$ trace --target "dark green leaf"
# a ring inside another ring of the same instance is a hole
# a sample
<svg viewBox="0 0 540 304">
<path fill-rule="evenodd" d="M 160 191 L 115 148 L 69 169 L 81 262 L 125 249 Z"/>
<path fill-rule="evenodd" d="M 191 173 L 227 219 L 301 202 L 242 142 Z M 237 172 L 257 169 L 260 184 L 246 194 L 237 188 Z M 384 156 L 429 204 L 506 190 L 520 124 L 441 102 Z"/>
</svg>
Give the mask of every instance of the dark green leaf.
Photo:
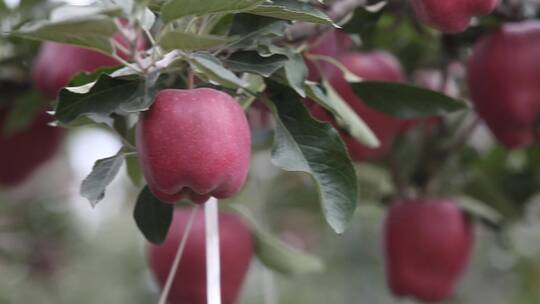
<svg viewBox="0 0 540 304">
<path fill-rule="evenodd" d="M 265 77 L 269 77 L 276 71 L 283 66 L 288 59 L 286 56 L 280 55 L 274 55 L 267 57 L 263 57 L 259 55 L 256 51 L 245 51 L 243 52 L 237 52 L 232 55 L 226 60 L 225 59 L 225 63 L 229 69 L 235 72 L 243 72 L 254 73 Z"/>
<path fill-rule="evenodd" d="M 297 53 L 289 54 L 289 60 L 285 66 L 285 72 L 286 78 L 289 84 L 300 96 L 305 97 L 306 95 L 304 89 L 304 83 L 308 75 L 308 71 L 302 56 Z"/>
<path fill-rule="evenodd" d="M 192 54 L 191 59 L 191 63 L 195 68 L 197 73 L 205 77 L 226 87 L 235 89 L 241 87 L 245 87 L 249 84 L 239 78 L 233 73 L 229 70 L 225 68 L 219 60 L 219 59 L 209 53 L 203 52 Z"/>
<path fill-rule="evenodd" d="M 120 110 L 126 112 L 131 113 L 135 113 L 148 110 L 153 103 L 155 95 L 159 87 L 156 85 L 159 79 L 160 71 L 156 71 L 149 74 L 143 79 L 140 81 L 136 91 L 131 97 L 130 99 L 120 104 Z"/>
<path fill-rule="evenodd" d="M 333 24 L 333 21 L 325 14 L 313 6 L 313 5 L 295 0 L 271 0 L 273 1 L 268 1 L 258 6 L 253 10 L 249 11 L 249 13 L 254 14 L 276 18 L 295 21 L 303 21 L 324 24 Z"/>
<path fill-rule="evenodd" d="M 359 83 L 351 83 L 353 90 L 367 105 L 380 111 L 396 117 L 408 119 L 442 115 L 448 113 L 468 108 L 465 103 L 452 98 L 438 92 L 425 89 L 405 84 L 374 81 L 364 81 Z"/>
<path fill-rule="evenodd" d="M 93 207 L 104 198 L 106 188 L 113 180 L 117 174 L 124 160 L 122 149 L 116 155 L 96 161 L 91 172 L 83 181 L 81 185 L 80 191 L 80 195 L 88 199 Z"/>
<path fill-rule="evenodd" d="M 268 91 L 276 94 L 270 97 L 274 103 L 273 110 L 277 119 L 272 159 L 274 164 L 288 171 L 299 171 L 308 173 L 314 178 L 318 186 L 325 217 L 330 226 L 338 233 L 344 232 L 348 222 L 352 217 L 357 204 L 358 191 L 355 170 L 340 137 L 337 132 L 331 125 L 315 121 L 302 104 L 298 95 L 289 88 L 278 84 L 272 81 L 268 81 Z"/>
<path fill-rule="evenodd" d="M 174 204 L 163 203 L 155 197 L 147 186 L 139 194 L 134 211 L 134 219 L 139 229 L 148 241 L 154 244 L 161 244 L 165 239 L 172 221 Z"/>
<path fill-rule="evenodd" d="M 62 89 L 59 95 L 59 102 L 56 111 L 56 118 L 63 123 L 69 123 L 81 115 L 90 114 L 94 114 L 109 115 L 118 109 L 121 104 L 128 104 L 141 96 L 141 85 L 144 89 L 144 85 L 141 80 L 137 79 L 113 78 L 103 73 L 92 87 L 88 91 L 87 87 L 78 87 L 76 92 L 66 89 Z"/>
<path fill-rule="evenodd" d="M 168 0 L 163 6 L 161 10 L 161 16 L 166 23 L 185 16 L 196 15 L 198 16 L 216 13 L 234 13 L 253 9 L 265 0 L 206 0 L 202 1 L 198 0 Z"/>
<path fill-rule="evenodd" d="M 97 80 L 101 74 L 107 74 L 109 75 L 115 71 L 120 67 L 118 66 L 114 67 L 105 67 L 99 68 L 92 72 L 87 72 L 85 71 L 78 74 L 71 79 L 69 85 L 71 87 L 75 87 L 82 86 L 89 83 L 93 82 Z"/>
<path fill-rule="evenodd" d="M 264 41 L 271 38 L 283 36 L 288 23 L 274 18 L 253 15 L 244 13 L 234 15 L 234 18 L 229 35 L 240 37 L 228 46 L 239 48 L 251 48 L 257 46 L 260 41 Z"/>
</svg>

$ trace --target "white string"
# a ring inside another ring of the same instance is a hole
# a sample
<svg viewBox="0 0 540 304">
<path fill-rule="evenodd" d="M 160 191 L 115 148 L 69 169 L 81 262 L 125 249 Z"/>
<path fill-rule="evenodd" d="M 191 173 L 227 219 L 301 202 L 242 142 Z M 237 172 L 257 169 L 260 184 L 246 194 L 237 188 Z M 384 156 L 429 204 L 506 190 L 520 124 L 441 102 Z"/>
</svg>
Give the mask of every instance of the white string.
<svg viewBox="0 0 540 304">
<path fill-rule="evenodd" d="M 179 244 L 177 252 L 170 270 L 167 279 L 166 283 L 163 289 L 158 304 L 166 304 L 168 295 L 178 268 L 180 260 L 182 255 L 190 233 L 194 219 L 198 209 L 198 206 L 194 206 L 192 210 L 184 231 L 180 244 Z"/>
<path fill-rule="evenodd" d="M 218 202 L 216 198 L 212 197 L 205 203 L 205 215 L 206 247 L 206 266 L 207 288 L 207 304 L 221 304 L 220 268 L 219 237 L 218 214 Z"/>
<path fill-rule="evenodd" d="M 277 292 L 273 275 L 271 271 L 269 270 L 264 266 L 263 266 L 261 270 L 262 270 L 262 276 L 263 292 L 264 304 L 277 304 L 279 295 L 278 296 Z"/>
</svg>

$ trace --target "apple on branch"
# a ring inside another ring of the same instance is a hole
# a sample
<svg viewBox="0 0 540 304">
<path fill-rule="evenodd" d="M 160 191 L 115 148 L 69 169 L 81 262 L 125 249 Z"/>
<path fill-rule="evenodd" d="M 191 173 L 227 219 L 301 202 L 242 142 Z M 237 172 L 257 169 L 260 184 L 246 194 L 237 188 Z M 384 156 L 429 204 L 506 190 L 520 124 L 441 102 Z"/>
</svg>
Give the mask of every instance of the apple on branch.
<svg viewBox="0 0 540 304">
<path fill-rule="evenodd" d="M 226 93 L 208 88 L 199 88 L 190 90 L 170 89 L 164 90 L 158 93 L 150 110 L 142 114 L 137 129 L 137 150 L 144 175 L 151 191 L 163 202 L 174 203 L 183 198 L 190 199 L 196 203 L 204 203 L 212 196 L 221 199 L 233 196 L 240 190 L 246 179 L 249 167 L 251 150 L 251 137 L 250 128 L 243 110 L 237 101 Z"/>
</svg>

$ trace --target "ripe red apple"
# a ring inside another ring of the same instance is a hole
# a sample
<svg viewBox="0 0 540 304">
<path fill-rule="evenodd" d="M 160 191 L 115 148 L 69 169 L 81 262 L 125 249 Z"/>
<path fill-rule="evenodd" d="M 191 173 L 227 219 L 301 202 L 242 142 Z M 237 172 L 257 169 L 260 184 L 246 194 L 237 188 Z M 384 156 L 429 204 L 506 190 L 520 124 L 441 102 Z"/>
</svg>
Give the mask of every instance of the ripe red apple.
<svg viewBox="0 0 540 304">
<path fill-rule="evenodd" d="M 253 246 L 250 231 L 238 216 L 226 213 L 219 213 L 221 280 L 222 304 L 233 304 L 236 300 L 249 267 L 253 252 Z M 168 298 L 169 304 L 206 304 L 206 279 L 205 224 L 204 213 L 199 211 L 195 216 L 192 228 L 179 264 Z M 184 209 L 175 209 L 174 218 L 165 242 L 161 246 L 149 245 L 149 260 L 151 268 L 160 286 L 164 286 L 171 268 L 176 253 L 189 219 L 191 211 Z"/>
<path fill-rule="evenodd" d="M 356 161 L 363 161 L 372 158 L 379 157 L 386 153 L 391 146 L 393 139 L 397 135 L 402 121 L 373 109 L 369 107 L 360 99 L 355 95 L 350 84 L 345 79 L 342 72 L 338 69 L 334 68 L 329 76 L 330 83 L 339 94 L 367 124 L 374 131 L 381 143 L 380 147 L 374 149 L 366 146 L 360 143 L 344 131 L 339 132 L 346 144 L 352 159 Z M 377 51 L 369 53 L 364 53 L 352 52 L 343 55 L 337 59 L 353 73 L 365 80 L 376 80 L 394 82 L 399 82 L 404 80 L 404 78 L 400 64 L 396 58 L 390 54 L 382 51 Z M 315 104 L 310 109 L 313 116 L 323 121 L 334 122 L 330 115 L 321 107 Z"/>
<path fill-rule="evenodd" d="M 150 110 L 142 114 L 137 129 L 137 150 L 144 175 L 151 191 L 163 202 L 173 203 L 182 198 L 187 198 L 197 203 L 203 203 L 211 196 L 218 198 L 227 198 L 237 193 L 245 182 L 249 167 L 251 148 L 250 129 L 245 114 L 237 101 L 225 93 L 210 88 L 200 88 L 188 90 L 170 89 L 159 92 Z"/>
<path fill-rule="evenodd" d="M 339 55 L 343 54 L 351 47 L 353 43 L 347 33 L 337 30 L 331 30 L 322 34 L 321 36 L 314 39 L 310 42 L 309 47 L 306 52 L 307 54 L 327 56 L 336 59 Z M 308 69 L 308 80 L 317 81 L 321 78 L 321 71 L 324 75 L 328 75 L 335 67 L 332 63 L 322 60 L 311 60 L 306 58 L 305 62 Z"/>
<path fill-rule="evenodd" d="M 117 60 L 107 55 L 94 50 L 79 47 L 71 45 L 51 42 L 44 42 L 34 63 L 33 74 L 33 82 L 36 88 L 51 98 L 55 98 L 60 90 L 69 83 L 72 77 L 82 72 L 92 72 L 99 68 L 106 67 L 111 67 L 121 64 Z M 119 34 L 115 34 L 114 39 L 127 48 L 128 42 Z M 144 50 L 145 44 L 143 37 L 141 35 L 137 42 L 137 50 Z M 120 52 L 119 54 L 124 60 L 129 60 L 126 54 Z"/>
<path fill-rule="evenodd" d="M 540 21 L 527 21 L 525 22 L 505 24 L 493 33 L 480 39 L 475 46 L 468 64 L 467 76 L 470 93 L 476 109 L 480 117 L 485 121 L 500 143 L 509 148 L 517 148 L 527 146 L 536 142 L 539 133 L 540 111 L 540 62 Z"/>
<path fill-rule="evenodd" d="M 40 113 L 29 126 L 10 135 L 5 135 L 3 131 L 8 115 L 8 108 L 0 109 L 0 185 L 10 187 L 21 183 L 27 178 L 41 165 L 51 158 L 57 151 L 61 144 L 64 133 L 63 129 L 47 125 L 54 120 L 50 115 L 44 112 Z"/>
<path fill-rule="evenodd" d="M 457 206 L 453 201 L 446 199 L 425 198 L 414 200 L 396 201 L 391 207 L 384 223 L 386 268 L 387 280 L 391 291 L 398 296 L 411 296 L 423 301 L 430 302 L 442 301 L 451 296 L 457 282 L 467 267 L 473 244 L 473 228 L 469 219 Z"/>
<path fill-rule="evenodd" d="M 450 1 L 432 0 L 411 0 L 413 7 L 418 18 L 429 25 L 444 32 L 453 33 L 462 32 L 466 30 L 470 23 L 472 17 L 488 15 L 494 10 L 499 3 L 499 0 L 454 0 Z"/>
</svg>

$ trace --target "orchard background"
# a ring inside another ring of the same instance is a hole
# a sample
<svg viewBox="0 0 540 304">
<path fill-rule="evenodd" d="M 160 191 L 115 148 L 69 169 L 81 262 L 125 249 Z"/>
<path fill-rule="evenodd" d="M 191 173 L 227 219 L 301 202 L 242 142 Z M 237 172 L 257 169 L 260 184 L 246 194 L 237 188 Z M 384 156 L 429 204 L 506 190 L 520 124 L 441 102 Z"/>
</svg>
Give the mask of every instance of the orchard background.
<svg viewBox="0 0 540 304">
<path fill-rule="evenodd" d="M 0 303 L 158 303 L 165 279 L 184 228 L 190 223 L 186 212 L 212 195 L 220 199 L 225 247 L 222 270 L 234 276 L 222 282 L 224 303 L 421 303 L 425 301 L 452 303 L 540 303 L 540 151 L 537 144 L 540 94 L 540 4 L 534 0 L 388 1 L 338 0 L 331 1 L 263 0 L 118 0 L 68 3 L 36 0 L 0 1 Z M 188 241 L 184 258 L 197 257 L 187 266 L 180 264 L 178 284 L 173 283 L 170 303 L 206 303 L 198 294 L 204 294 L 204 248 Z M 192 239 L 204 242 L 203 209 L 199 207 L 191 232 Z"/>
</svg>

